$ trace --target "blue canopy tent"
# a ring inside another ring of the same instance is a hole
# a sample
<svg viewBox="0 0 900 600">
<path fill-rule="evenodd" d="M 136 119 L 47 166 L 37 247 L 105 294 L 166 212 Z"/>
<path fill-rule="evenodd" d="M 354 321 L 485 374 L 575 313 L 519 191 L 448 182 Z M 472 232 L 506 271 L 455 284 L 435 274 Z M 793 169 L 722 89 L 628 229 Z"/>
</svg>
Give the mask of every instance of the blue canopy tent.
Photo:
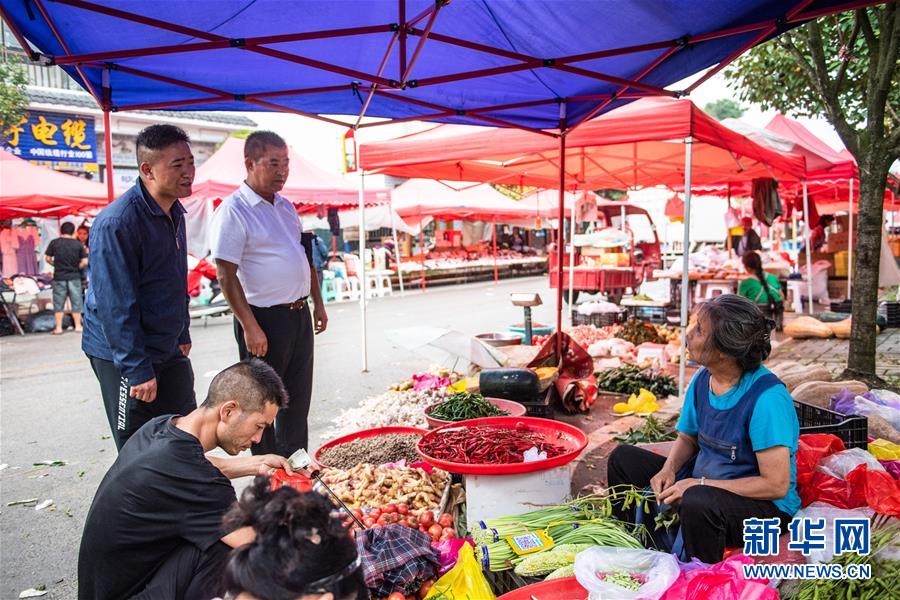
<svg viewBox="0 0 900 600">
<path fill-rule="evenodd" d="M 377 126 L 384 122 L 362 122 L 363 116 L 386 118 L 390 122 L 417 120 L 523 128 L 557 138 L 564 151 L 566 134 L 588 119 L 643 96 L 687 94 L 749 48 L 815 17 L 880 3 L 872 0 L 527 0 L 350 0 L 336 1 L 222 0 L 94 0 L 0 0 L 0 13 L 31 60 L 61 66 L 98 101 L 106 116 L 107 157 L 110 143 L 108 112 L 140 109 L 266 111 L 294 113 L 354 128 Z M 716 64 L 684 91 L 669 91 L 665 87 Z M 557 295 L 558 328 L 561 324 L 562 287 Z M 107 161 L 107 179 L 112 197 L 111 161 Z M 560 184 L 560 229 L 565 218 Z M 326 115 L 354 115 L 347 121 Z M 360 303 L 365 330 L 365 298 Z"/>
</svg>

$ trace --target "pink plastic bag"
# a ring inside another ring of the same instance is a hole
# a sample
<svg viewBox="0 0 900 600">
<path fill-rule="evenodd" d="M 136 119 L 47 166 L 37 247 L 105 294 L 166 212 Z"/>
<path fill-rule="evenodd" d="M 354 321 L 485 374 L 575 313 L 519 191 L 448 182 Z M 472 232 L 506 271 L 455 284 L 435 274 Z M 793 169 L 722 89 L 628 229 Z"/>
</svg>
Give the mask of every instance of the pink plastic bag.
<svg viewBox="0 0 900 600">
<path fill-rule="evenodd" d="M 740 554 L 729 558 L 722 562 L 706 567 L 683 572 L 672 586 L 666 592 L 660 600 L 779 600 L 777 591 L 767 586 L 768 580 L 762 579 L 744 579 L 743 565 L 756 562 L 751 558 Z"/>
<path fill-rule="evenodd" d="M 440 552 L 438 577 L 442 576 L 456 565 L 460 548 L 467 543 L 474 548 L 474 544 L 471 540 L 464 538 L 454 538 L 443 541 L 432 543 L 432 547 Z"/>
</svg>

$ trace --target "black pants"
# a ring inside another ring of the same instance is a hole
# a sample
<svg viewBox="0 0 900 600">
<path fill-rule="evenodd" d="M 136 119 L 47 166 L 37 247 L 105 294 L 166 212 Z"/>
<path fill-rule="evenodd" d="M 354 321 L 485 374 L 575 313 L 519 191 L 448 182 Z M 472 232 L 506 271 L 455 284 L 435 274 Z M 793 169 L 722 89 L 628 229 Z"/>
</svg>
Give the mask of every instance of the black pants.
<svg viewBox="0 0 900 600">
<path fill-rule="evenodd" d="M 266 429 L 259 444 L 254 444 L 251 449 L 253 454 L 267 454 L 272 453 L 288 457 L 300 448 L 308 448 L 308 427 L 307 420 L 311 402 L 314 350 L 314 338 L 311 314 L 308 307 L 298 311 L 280 307 L 264 308 L 250 306 L 253 314 L 266 336 L 268 343 L 267 355 L 262 357 L 281 377 L 289 397 L 289 406 L 278 411 L 274 426 Z M 244 331 L 236 317 L 234 324 L 240 359 L 245 359 L 249 356 L 244 339 Z"/>
<path fill-rule="evenodd" d="M 208 600 L 223 595 L 222 574 L 230 549 L 222 541 L 218 541 L 206 551 L 202 551 L 195 546 L 186 542 L 176 548 L 151 577 L 146 587 L 139 593 L 131 597 L 131 600 Z"/>
<path fill-rule="evenodd" d="M 790 517 L 778 509 L 773 502 L 746 498 L 716 487 L 696 485 L 686 490 L 678 508 L 685 551 L 689 559 L 695 557 L 704 562 L 712 564 L 721 561 L 726 548 L 743 547 L 743 520 L 749 518 L 781 518 L 781 532 L 786 531 Z M 628 484 L 641 489 L 649 487 L 651 478 L 656 475 L 665 463 L 665 458 L 647 450 L 622 444 L 613 451 L 608 461 L 608 483 L 609 487 Z M 623 509 L 621 504 L 613 504 L 613 516 L 625 522 L 635 522 L 635 506 Z M 646 524 L 651 533 L 654 526 L 651 518 Z"/>
<path fill-rule="evenodd" d="M 161 415 L 174 414 L 185 415 L 196 409 L 196 401 L 194 391 L 194 376 L 190 361 L 187 357 L 179 356 L 153 366 L 157 381 L 157 398 L 149 403 L 138 400 L 129 395 L 130 386 L 127 378 L 123 377 L 113 362 L 88 356 L 90 363 L 100 385 L 101 393 L 114 440 L 119 451 L 126 441 L 142 426 L 151 419 Z"/>
</svg>

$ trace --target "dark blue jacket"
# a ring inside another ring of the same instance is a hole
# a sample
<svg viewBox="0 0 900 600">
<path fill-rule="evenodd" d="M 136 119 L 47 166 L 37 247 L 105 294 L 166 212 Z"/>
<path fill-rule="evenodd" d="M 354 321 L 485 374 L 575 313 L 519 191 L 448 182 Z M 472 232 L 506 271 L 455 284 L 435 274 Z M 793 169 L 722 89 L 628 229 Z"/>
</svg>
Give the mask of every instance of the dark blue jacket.
<svg viewBox="0 0 900 600">
<path fill-rule="evenodd" d="M 171 210 L 171 220 L 150 196 L 140 180 L 132 188 L 100 212 L 90 231 L 91 277 L 86 299 L 82 348 L 88 356 L 112 361 L 132 386 L 155 378 L 152 365 L 180 355 L 179 344 L 190 343 L 187 285 L 186 242 L 184 208 L 177 200 Z"/>
</svg>

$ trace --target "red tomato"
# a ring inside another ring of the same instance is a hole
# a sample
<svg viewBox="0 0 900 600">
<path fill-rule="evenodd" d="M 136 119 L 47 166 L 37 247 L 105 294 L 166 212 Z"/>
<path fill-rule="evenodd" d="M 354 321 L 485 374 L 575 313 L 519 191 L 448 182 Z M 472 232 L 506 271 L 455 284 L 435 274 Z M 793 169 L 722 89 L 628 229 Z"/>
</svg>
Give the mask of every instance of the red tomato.
<svg viewBox="0 0 900 600">
<path fill-rule="evenodd" d="M 372 528 L 375 524 L 375 520 L 370 517 L 367 517 L 363 519 L 363 524 L 368 528 Z"/>
<path fill-rule="evenodd" d="M 373 519 L 377 519 L 381 516 L 382 512 L 382 511 L 378 509 L 374 509 L 368 513 L 367 512 L 367 516 L 369 516 L 373 518 Z"/>
<path fill-rule="evenodd" d="M 405 520 L 401 520 L 396 524 L 406 527 L 410 527 L 410 525 L 408 521 L 404 519 Z"/>
<path fill-rule="evenodd" d="M 401 592 L 394 591 L 387 598 L 387 600 L 406 600 L 406 596 Z"/>
<path fill-rule="evenodd" d="M 432 511 L 424 511 L 419 518 L 419 522 L 423 525 L 427 527 L 431 526 L 434 522 L 434 516 Z"/>
<path fill-rule="evenodd" d="M 445 513 L 440 516 L 438 522 L 442 527 L 446 528 L 452 526 L 452 517 L 449 513 Z"/>
<path fill-rule="evenodd" d="M 353 508 L 352 510 L 351 508 L 351 513 L 358 519 L 362 519 L 363 515 L 362 511 L 358 508 Z"/>
<path fill-rule="evenodd" d="M 428 530 L 428 534 L 435 540 L 439 539 L 443 532 L 443 528 L 437 524 L 432 524 Z"/>
<path fill-rule="evenodd" d="M 408 521 L 413 528 L 417 528 L 419 524 L 418 518 L 414 515 L 410 514 L 407 518 Z"/>
<path fill-rule="evenodd" d="M 396 504 L 394 503 L 389 503 L 382 507 L 382 512 L 391 514 L 392 513 L 396 513 L 398 508 Z"/>
<path fill-rule="evenodd" d="M 409 507 L 406 503 L 401 503 L 397 505 L 397 512 L 402 515 L 407 515 L 409 512 Z"/>
<path fill-rule="evenodd" d="M 444 541 L 449 539 L 453 539 L 457 537 L 456 531 L 451 528 L 444 528 L 440 537 L 440 541 Z"/>
</svg>

